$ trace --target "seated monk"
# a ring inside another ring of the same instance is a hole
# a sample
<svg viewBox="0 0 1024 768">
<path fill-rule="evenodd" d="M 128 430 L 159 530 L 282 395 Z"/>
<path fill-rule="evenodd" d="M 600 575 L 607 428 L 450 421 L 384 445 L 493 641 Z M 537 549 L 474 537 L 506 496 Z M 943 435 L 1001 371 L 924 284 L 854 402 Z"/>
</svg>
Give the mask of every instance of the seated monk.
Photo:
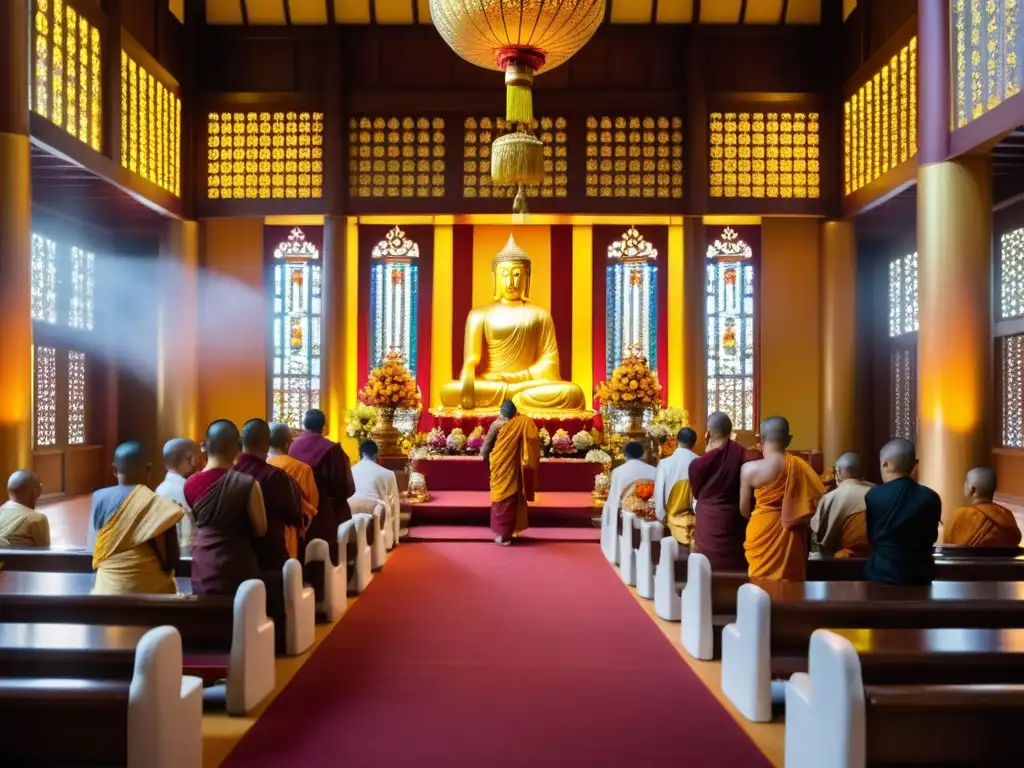
<svg viewBox="0 0 1024 768">
<path fill-rule="evenodd" d="M 580 386 L 561 380 L 558 348 L 552 316 L 548 311 L 527 301 L 530 288 L 531 260 L 510 235 L 508 242 L 494 260 L 493 268 L 496 302 L 471 310 L 466 322 L 463 364 L 460 380 L 444 385 L 440 394 L 442 405 L 448 408 L 467 410 L 496 410 L 505 399 L 511 399 L 520 410 L 536 412 L 552 411 L 561 413 L 586 410 L 587 399 Z"/>
<path fill-rule="evenodd" d="M 526 473 L 536 473 L 539 468 L 540 448 L 539 433 L 532 419 L 518 412 L 512 401 L 506 400 L 501 407 L 501 416 L 490 427 L 480 453 L 489 471 L 491 501 L 490 524 L 496 535 L 495 542 L 505 546 L 511 544 L 514 536 L 528 527 L 527 507 L 528 493 L 526 481 Z"/>
<path fill-rule="evenodd" d="M 287 454 L 293 439 L 290 426 L 279 421 L 270 425 L 270 446 L 267 463 L 285 471 L 297 485 L 301 496 L 303 522 L 302 531 L 306 531 L 318 512 L 319 495 L 312 468 L 307 464 Z"/>
<path fill-rule="evenodd" d="M 887 442 L 880 452 L 882 484 L 871 489 L 865 496 L 867 533 L 872 550 L 864 571 L 866 580 L 877 583 L 900 585 L 925 585 L 931 583 L 935 568 L 933 550 L 941 517 L 941 500 L 937 493 L 915 481 L 911 476 L 917 464 L 915 446 L 907 440 L 898 438 Z"/>
<path fill-rule="evenodd" d="M 744 548 L 747 520 L 739 510 L 741 468 L 747 460 L 746 450 L 731 438 L 733 427 L 730 417 L 722 411 L 709 415 L 705 440 L 707 448 L 704 454 L 690 464 L 688 472 L 691 491 L 695 499 L 695 510 L 697 517 L 693 550 L 707 556 L 713 570 L 747 571 L 747 564 Z"/>
<path fill-rule="evenodd" d="M 748 577 L 800 581 L 805 579 L 808 548 L 807 536 L 810 520 L 824 491 L 821 480 L 808 463 L 786 451 L 791 441 L 789 422 L 784 417 L 771 417 L 761 424 L 760 436 L 763 458 L 744 465 L 741 474 L 741 512 L 749 518 L 744 547 L 748 563 Z"/>
<path fill-rule="evenodd" d="M 943 527 L 942 544 L 957 546 L 1011 548 L 1019 546 L 1021 539 L 1021 531 L 1012 512 L 1004 507 L 992 501 L 997 485 L 996 473 L 989 468 L 979 466 L 968 473 L 965 485 L 965 495 L 971 504 L 955 510 Z"/>
<path fill-rule="evenodd" d="M 165 593 L 173 594 L 178 591 L 174 579 L 174 570 L 179 558 L 179 547 L 176 527 L 185 512 L 171 500 L 158 496 L 146 486 L 150 468 L 143 445 L 135 440 L 118 446 L 114 455 L 114 471 L 118 485 L 93 493 L 91 519 L 96 530 L 93 555 L 93 568 L 96 572 L 94 594 Z"/>
<path fill-rule="evenodd" d="M 823 555 L 831 557 L 866 557 L 871 553 L 867 537 L 865 510 L 865 496 L 874 485 L 863 479 L 862 461 L 856 453 L 846 453 L 837 460 L 835 467 L 836 488 L 823 496 L 811 521 L 812 546 Z"/>
<path fill-rule="evenodd" d="M 29 470 L 18 470 L 10 476 L 7 487 L 9 500 L 0 507 L 0 545 L 40 547 L 51 546 L 49 520 L 45 515 L 36 511 L 35 507 L 42 492 L 42 486 L 36 475 Z"/>
<path fill-rule="evenodd" d="M 689 467 L 698 456 L 692 451 L 697 439 L 696 431 L 688 427 L 684 427 L 677 433 L 677 448 L 670 456 L 660 461 L 657 467 L 654 494 L 656 518 L 666 524 L 673 537 L 680 543 L 688 546 L 691 542 L 693 525 L 692 514 L 692 495 L 689 477 Z"/>
</svg>

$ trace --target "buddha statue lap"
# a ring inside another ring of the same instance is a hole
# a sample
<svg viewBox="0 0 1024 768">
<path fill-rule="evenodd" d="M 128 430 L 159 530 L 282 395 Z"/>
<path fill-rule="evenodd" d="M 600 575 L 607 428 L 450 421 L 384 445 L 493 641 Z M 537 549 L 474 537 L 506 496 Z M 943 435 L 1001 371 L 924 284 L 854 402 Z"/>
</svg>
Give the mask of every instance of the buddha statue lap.
<svg viewBox="0 0 1024 768">
<path fill-rule="evenodd" d="M 553 321 L 549 311 L 528 302 L 531 268 L 529 257 L 511 237 L 493 262 L 496 302 L 471 310 L 466 322 L 464 360 L 460 380 L 448 383 L 441 389 L 441 401 L 444 408 L 465 411 L 492 411 L 499 408 L 503 400 L 510 399 L 526 413 L 562 416 L 587 412 L 587 397 L 579 386 L 560 379 L 558 350 Z"/>
</svg>

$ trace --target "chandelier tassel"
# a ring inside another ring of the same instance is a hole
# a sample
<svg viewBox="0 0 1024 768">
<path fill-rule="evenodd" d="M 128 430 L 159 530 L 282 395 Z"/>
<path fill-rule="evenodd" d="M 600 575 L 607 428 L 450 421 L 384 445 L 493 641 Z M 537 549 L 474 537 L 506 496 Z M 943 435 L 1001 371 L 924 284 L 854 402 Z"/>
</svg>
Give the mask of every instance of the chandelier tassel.
<svg viewBox="0 0 1024 768">
<path fill-rule="evenodd" d="M 513 223 L 527 223 L 529 216 L 526 197 L 522 183 L 518 187 L 517 193 L 514 199 L 513 208 Z"/>
</svg>

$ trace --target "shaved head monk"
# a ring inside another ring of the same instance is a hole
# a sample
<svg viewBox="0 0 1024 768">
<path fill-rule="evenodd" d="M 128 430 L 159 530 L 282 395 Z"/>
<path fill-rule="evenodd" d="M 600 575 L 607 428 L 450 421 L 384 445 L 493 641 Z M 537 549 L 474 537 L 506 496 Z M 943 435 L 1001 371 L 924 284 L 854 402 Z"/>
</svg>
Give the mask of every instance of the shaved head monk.
<svg viewBox="0 0 1024 768">
<path fill-rule="evenodd" d="M 1021 541 L 1021 531 L 1012 512 L 1006 508 L 993 502 L 997 484 L 997 476 L 991 468 L 979 467 L 968 471 L 964 491 L 968 505 L 956 509 L 942 529 L 942 544 L 956 546 L 1003 548 L 1017 548 Z"/>
<path fill-rule="evenodd" d="M 688 470 L 691 491 L 696 502 L 695 509 L 697 520 L 694 536 L 694 550 L 706 556 L 713 570 L 728 571 L 747 571 L 747 564 L 744 548 L 747 521 L 740 511 L 740 479 L 741 469 L 747 459 L 745 449 L 731 439 L 733 430 L 731 419 L 723 412 L 714 412 L 709 417 L 705 440 L 707 448 L 704 455 L 692 461 Z"/>
<path fill-rule="evenodd" d="M 0 507 L 0 545 L 27 546 L 43 547 L 51 544 L 48 518 L 34 509 L 42 492 L 42 486 L 36 475 L 29 470 L 18 470 L 10 476 L 7 485 L 8 501 Z"/>
<path fill-rule="evenodd" d="M 941 517 L 941 500 L 934 491 L 916 482 L 912 476 L 917 465 L 916 451 L 912 442 L 898 438 L 887 442 L 880 452 L 882 484 L 871 489 L 865 497 L 867 532 L 872 551 L 865 568 L 865 578 L 872 582 L 897 585 L 930 584 L 934 573 L 933 547 L 938 537 L 938 529 Z"/>
<path fill-rule="evenodd" d="M 805 579 L 808 548 L 807 536 L 810 522 L 819 500 L 824 494 L 824 487 L 819 477 L 807 462 L 787 452 L 791 439 L 789 423 L 784 417 L 774 416 L 761 423 L 760 436 L 763 458 L 744 465 L 741 472 L 741 511 L 749 520 L 746 532 L 745 548 L 749 577 L 800 581 Z"/>
<path fill-rule="evenodd" d="M 352 518 L 347 500 L 355 493 L 355 484 L 349 459 L 339 444 L 326 438 L 327 420 L 325 414 L 320 409 L 310 409 L 303 418 L 304 432 L 295 438 L 289 448 L 289 456 L 311 466 L 319 496 L 319 509 L 307 532 L 307 539 L 320 538 L 327 542 L 333 564 L 338 565 L 337 529 L 341 523 Z"/>
<path fill-rule="evenodd" d="M 490 523 L 492 531 L 496 534 L 495 542 L 504 546 L 511 545 L 514 535 L 528 527 L 527 502 L 531 492 L 526 483 L 532 482 L 529 475 L 537 472 L 539 466 L 540 446 L 538 429 L 531 418 L 519 413 L 512 400 L 505 400 L 501 406 L 499 418 L 493 422 L 487 433 L 481 455 L 489 470 L 491 500 Z"/>
<path fill-rule="evenodd" d="M 301 509 L 303 518 L 302 532 L 307 530 L 318 511 L 319 495 L 312 469 L 308 464 L 288 455 L 293 438 L 292 431 L 289 425 L 280 422 L 270 423 L 269 449 L 267 462 L 271 465 L 285 471 L 297 485 L 301 496 Z"/>
<path fill-rule="evenodd" d="M 865 511 L 866 505 L 865 496 L 874 485 L 863 479 L 864 474 L 862 461 L 856 453 L 844 453 L 836 462 L 834 468 L 837 487 L 822 497 L 811 523 L 814 548 L 825 556 L 836 557 L 866 557 L 871 553 L 867 538 Z"/>
<path fill-rule="evenodd" d="M 177 503 L 186 512 L 178 525 L 179 544 L 183 547 L 189 547 L 194 537 L 195 529 L 191 510 L 184 496 L 184 486 L 187 478 L 196 472 L 201 454 L 200 446 L 195 441 L 188 438 L 175 438 L 165 443 L 163 450 L 163 459 L 166 475 L 155 491 L 159 495 Z"/>
<path fill-rule="evenodd" d="M 208 460 L 205 469 L 192 475 L 185 483 L 185 496 L 194 513 L 197 529 L 191 553 L 192 559 L 191 581 L 194 595 L 212 594 L 233 595 L 244 580 L 262 578 L 252 539 L 266 535 L 267 523 L 261 488 L 253 477 L 233 469 L 240 450 L 240 434 L 235 424 L 227 420 L 216 420 L 207 428 L 205 443 Z"/>
<path fill-rule="evenodd" d="M 95 594 L 156 593 L 177 593 L 173 573 L 180 555 L 176 527 L 184 513 L 177 504 L 156 494 L 146 486 L 151 465 L 146 447 L 138 441 L 129 441 L 118 446 L 114 454 L 114 473 L 118 485 L 95 492 L 92 499 L 91 520 L 94 531 L 93 550 L 93 567 L 96 571 Z"/>
</svg>

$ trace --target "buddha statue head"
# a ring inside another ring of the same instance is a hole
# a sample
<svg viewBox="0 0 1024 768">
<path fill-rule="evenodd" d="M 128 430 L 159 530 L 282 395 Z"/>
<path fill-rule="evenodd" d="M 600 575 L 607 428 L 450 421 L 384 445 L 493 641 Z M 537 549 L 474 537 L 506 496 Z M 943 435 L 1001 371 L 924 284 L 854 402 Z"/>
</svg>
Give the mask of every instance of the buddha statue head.
<svg viewBox="0 0 1024 768">
<path fill-rule="evenodd" d="M 518 302 L 530 297 L 531 261 L 527 253 L 517 244 L 511 234 L 506 244 L 500 252 L 495 256 L 493 264 L 494 282 L 494 294 L 497 299 L 512 302 Z"/>
</svg>

